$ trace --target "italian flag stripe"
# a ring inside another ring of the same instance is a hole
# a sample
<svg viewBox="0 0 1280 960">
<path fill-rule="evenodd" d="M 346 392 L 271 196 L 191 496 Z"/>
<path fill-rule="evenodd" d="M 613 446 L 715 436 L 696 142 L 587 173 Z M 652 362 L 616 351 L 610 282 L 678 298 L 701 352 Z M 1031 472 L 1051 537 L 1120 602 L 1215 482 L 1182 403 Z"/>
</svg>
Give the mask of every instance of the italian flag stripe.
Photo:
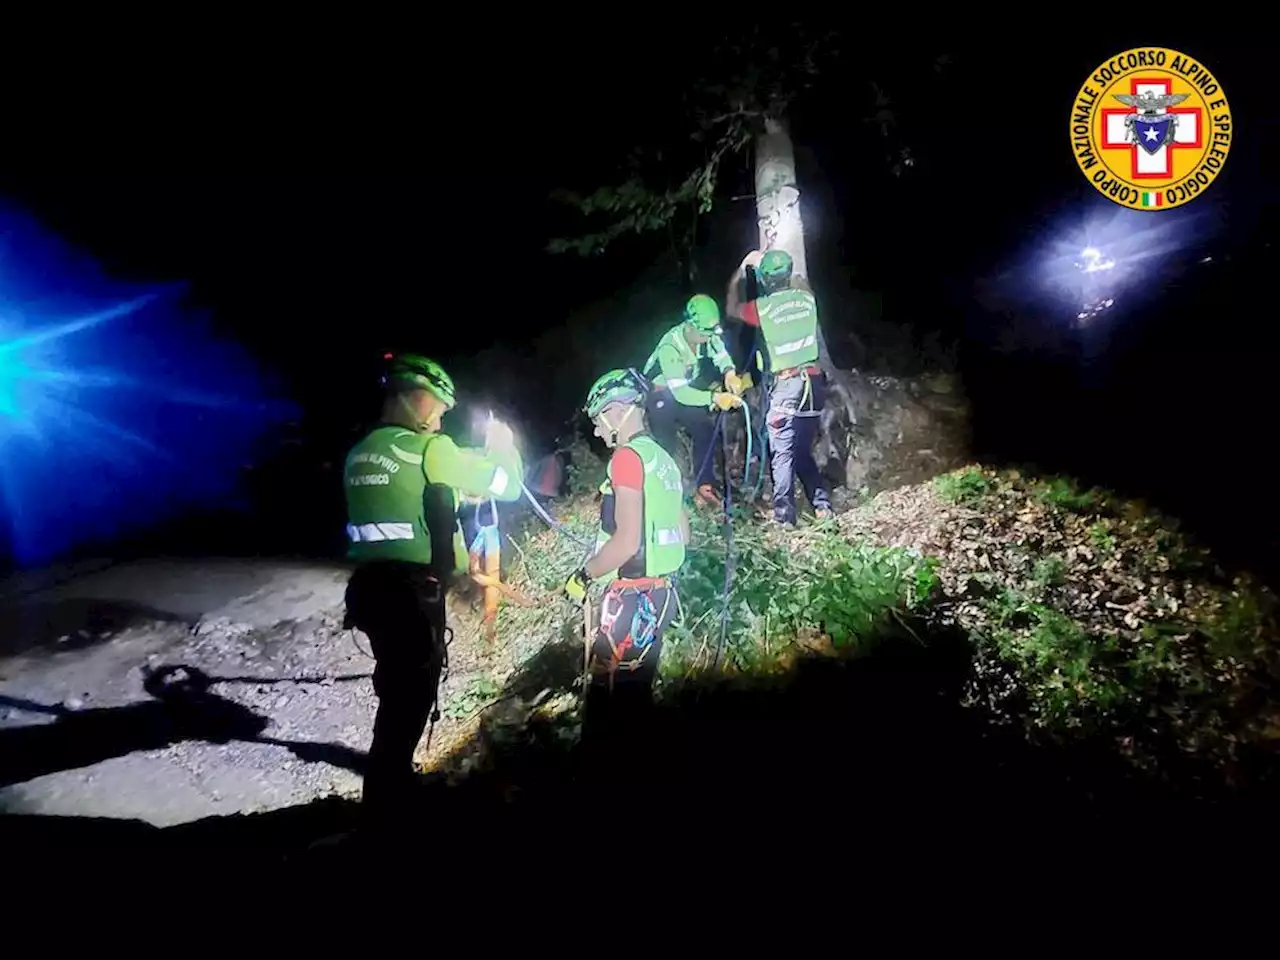
<svg viewBox="0 0 1280 960">
<path fill-rule="evenodd" d="M 1157 192 L 1144 192 L 1142 195 L 1142 207 L 1160 207 L 1163 203 L 1163 198 L 1161 193 Z"/>
</svg>

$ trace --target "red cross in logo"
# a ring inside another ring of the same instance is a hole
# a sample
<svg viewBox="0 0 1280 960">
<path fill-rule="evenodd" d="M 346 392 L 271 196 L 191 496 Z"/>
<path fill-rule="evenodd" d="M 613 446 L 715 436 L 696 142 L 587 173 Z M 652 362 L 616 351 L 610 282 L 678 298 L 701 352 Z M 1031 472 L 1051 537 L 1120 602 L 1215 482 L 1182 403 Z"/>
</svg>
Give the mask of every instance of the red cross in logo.
<svg viewBox="0 0 1280 960">
<path fill-rule="evenodd" d="M 1172 142 L 1157 149 L 1152 155 L 1128 138 L 1124 119 L 1134 113 L 1132 107 L 1102 108 L 1103 128 L 1101 147 L 1108 150 L 1130 150 L 1131 180 L 1145 180 L 1169 178 L 1173 175 L 1172 150 L 1188 148 L 1203 149 L 1203 132 L 1202 111 L 1201 107 L 1171 107 L 1161 111 L 1161 115 L 1174 113 L 1179 117 Z M 1131 93 L 1136 96 L 1145 93 L 1168 95 L 1171 91 L 1171 80 L 1164 78 L 1134 78 L 1130 80 Z"/>
</svg>

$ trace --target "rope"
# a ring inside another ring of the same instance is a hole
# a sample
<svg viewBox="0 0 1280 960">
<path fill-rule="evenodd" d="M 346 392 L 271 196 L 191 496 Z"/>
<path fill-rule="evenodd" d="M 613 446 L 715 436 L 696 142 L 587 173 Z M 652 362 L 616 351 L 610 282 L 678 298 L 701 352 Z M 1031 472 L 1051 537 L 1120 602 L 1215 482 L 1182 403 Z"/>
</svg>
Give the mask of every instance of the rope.
<svg viewBox="0 0 1280 960">
<path fill-rule="evenodd" d="M 711 665 L 712 670 L 717 667 L 727 641 L 733 569 L 732 507 L 729 462 L 730 447 L 727 432 L 723 432 L 722 438 L 724 477 L 724 518 L 726 549 L 725 572 L 722 600 L 721 623 L 721 633 Z"/>
<path fill-rule="evenodd" d="M 757 479 L 750 496 L 752 503 L 757 500 L 762 490 L 765 471 L 768 460 L 768 426 L 767 419 L 770 389 L 770 374 L 763 369 L 763 363 L 756 367 L 761 376 L 760 391 L 759 423 L 761 431 L 761 449 L 759 455 Z M 749 357 L 755 359 L 759 354 L 760 328 L 756 327 L 753 334 Z M 744 473 L 744 487 L 746 484 L 746 477 Z"/>
<path fill-rule="evenodd" d="M 568 530 L 563 524 L 551 517 L 537 501 L 522 480 L 521 489 L 534 511 L 551 529 L 577 544 L 587 549 L 594 549 L 594 543 Z"/>
<path fill-rule="evenodd" d="M 742 408 L 746 433 L 746 458 L 744 466 L 744 474 L 742 482 L 742 489 L 747 489 L 749 482 L 749 473 L 753 450 L 753 431 L 749 405 L 744 400 Z M 758 473 L 763 470 L 762 466 L 758 468 Z M 726 459 L 726 475 L 727 473 L 727 457 Z"/>
<path fill-rule="evenodd" d="M 707 466 L 711 463 L 715 450 L 715 443 L 717 435 L 721 433 L 725 411 L 721 410 L 717 414 L 712 434 L 709 440 L 707 450 L 700 468 L 695 472 L 694 477 L 695 482 L 705 474 Z M 727 481 L 727 463 L 726 461 L 726 483 Z"/>
</svg>

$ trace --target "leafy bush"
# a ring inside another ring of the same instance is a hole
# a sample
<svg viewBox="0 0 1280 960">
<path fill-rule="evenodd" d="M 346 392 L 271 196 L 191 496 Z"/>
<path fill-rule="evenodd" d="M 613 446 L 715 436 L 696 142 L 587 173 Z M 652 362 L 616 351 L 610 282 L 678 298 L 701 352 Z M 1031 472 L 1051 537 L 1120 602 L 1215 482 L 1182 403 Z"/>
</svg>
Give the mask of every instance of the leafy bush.
<svg viewBox="0 0 1280 960">
<path fill-rule="evenodd" d="M 934 561 L 900 550 L 849 542 L 828 524 L 784 534 L 738 518 L 733 525 L 733 577 L 727 607 L 724 598 L 727 545 L 722 521 L 699 514 L 693 518 L 694 546 L 678 579 L 683 617 L 668 630 L 663 672 L 674 675 L 711 663 L 724 635 L 721 663 L 727 667 L 772 669 L 785 664 L 802 647 L 857 653 L 881 637 L 902 611 L 917 608 L 931 596 L 937 584 Z"/>
<path fill-rule="evenodd" d="M 957 471 L 939 476 L 934 481 L 936 491 L 943 500 L 950 503 L 957 503 L 979 499 L 989 493 L 994 486 L 978 467 L 970 466 Z"/>
<path fill-rule="evenodd" d="M 1047 505 L 1074 512 L 1085 513 L 1100 509 L 1104 505 L 1105 497 L 1102 491 L 1095 489 L 1082 490 L 1072 479 L 1061 477 L 1050 477 L 1035 486 L 1036 496 Z"/>
</svg>

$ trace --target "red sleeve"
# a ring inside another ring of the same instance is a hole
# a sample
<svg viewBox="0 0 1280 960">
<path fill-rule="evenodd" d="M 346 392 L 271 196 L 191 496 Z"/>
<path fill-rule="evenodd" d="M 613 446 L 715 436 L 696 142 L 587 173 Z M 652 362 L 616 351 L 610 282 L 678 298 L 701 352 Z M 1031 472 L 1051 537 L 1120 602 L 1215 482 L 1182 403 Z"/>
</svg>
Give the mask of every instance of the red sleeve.
<svg viewBox="0 0 1280 960">
<path fill-rule="evenodd" d="M 751 301 L 741 306 L 739 315 L 744 322 L 749 325 L 755 327 L 759 327 L 759 316 L 755 301 Z"/>
<path fill-rule="evenodd" d="M 643 491 L 644 475 L 643 465 L 640 457 L 634 450 L 627 448 L 621 448 L 614 453 L 610 463 L 610 475 L 612 485 L 616 488 L 621 487 Z"/>
</svg>

